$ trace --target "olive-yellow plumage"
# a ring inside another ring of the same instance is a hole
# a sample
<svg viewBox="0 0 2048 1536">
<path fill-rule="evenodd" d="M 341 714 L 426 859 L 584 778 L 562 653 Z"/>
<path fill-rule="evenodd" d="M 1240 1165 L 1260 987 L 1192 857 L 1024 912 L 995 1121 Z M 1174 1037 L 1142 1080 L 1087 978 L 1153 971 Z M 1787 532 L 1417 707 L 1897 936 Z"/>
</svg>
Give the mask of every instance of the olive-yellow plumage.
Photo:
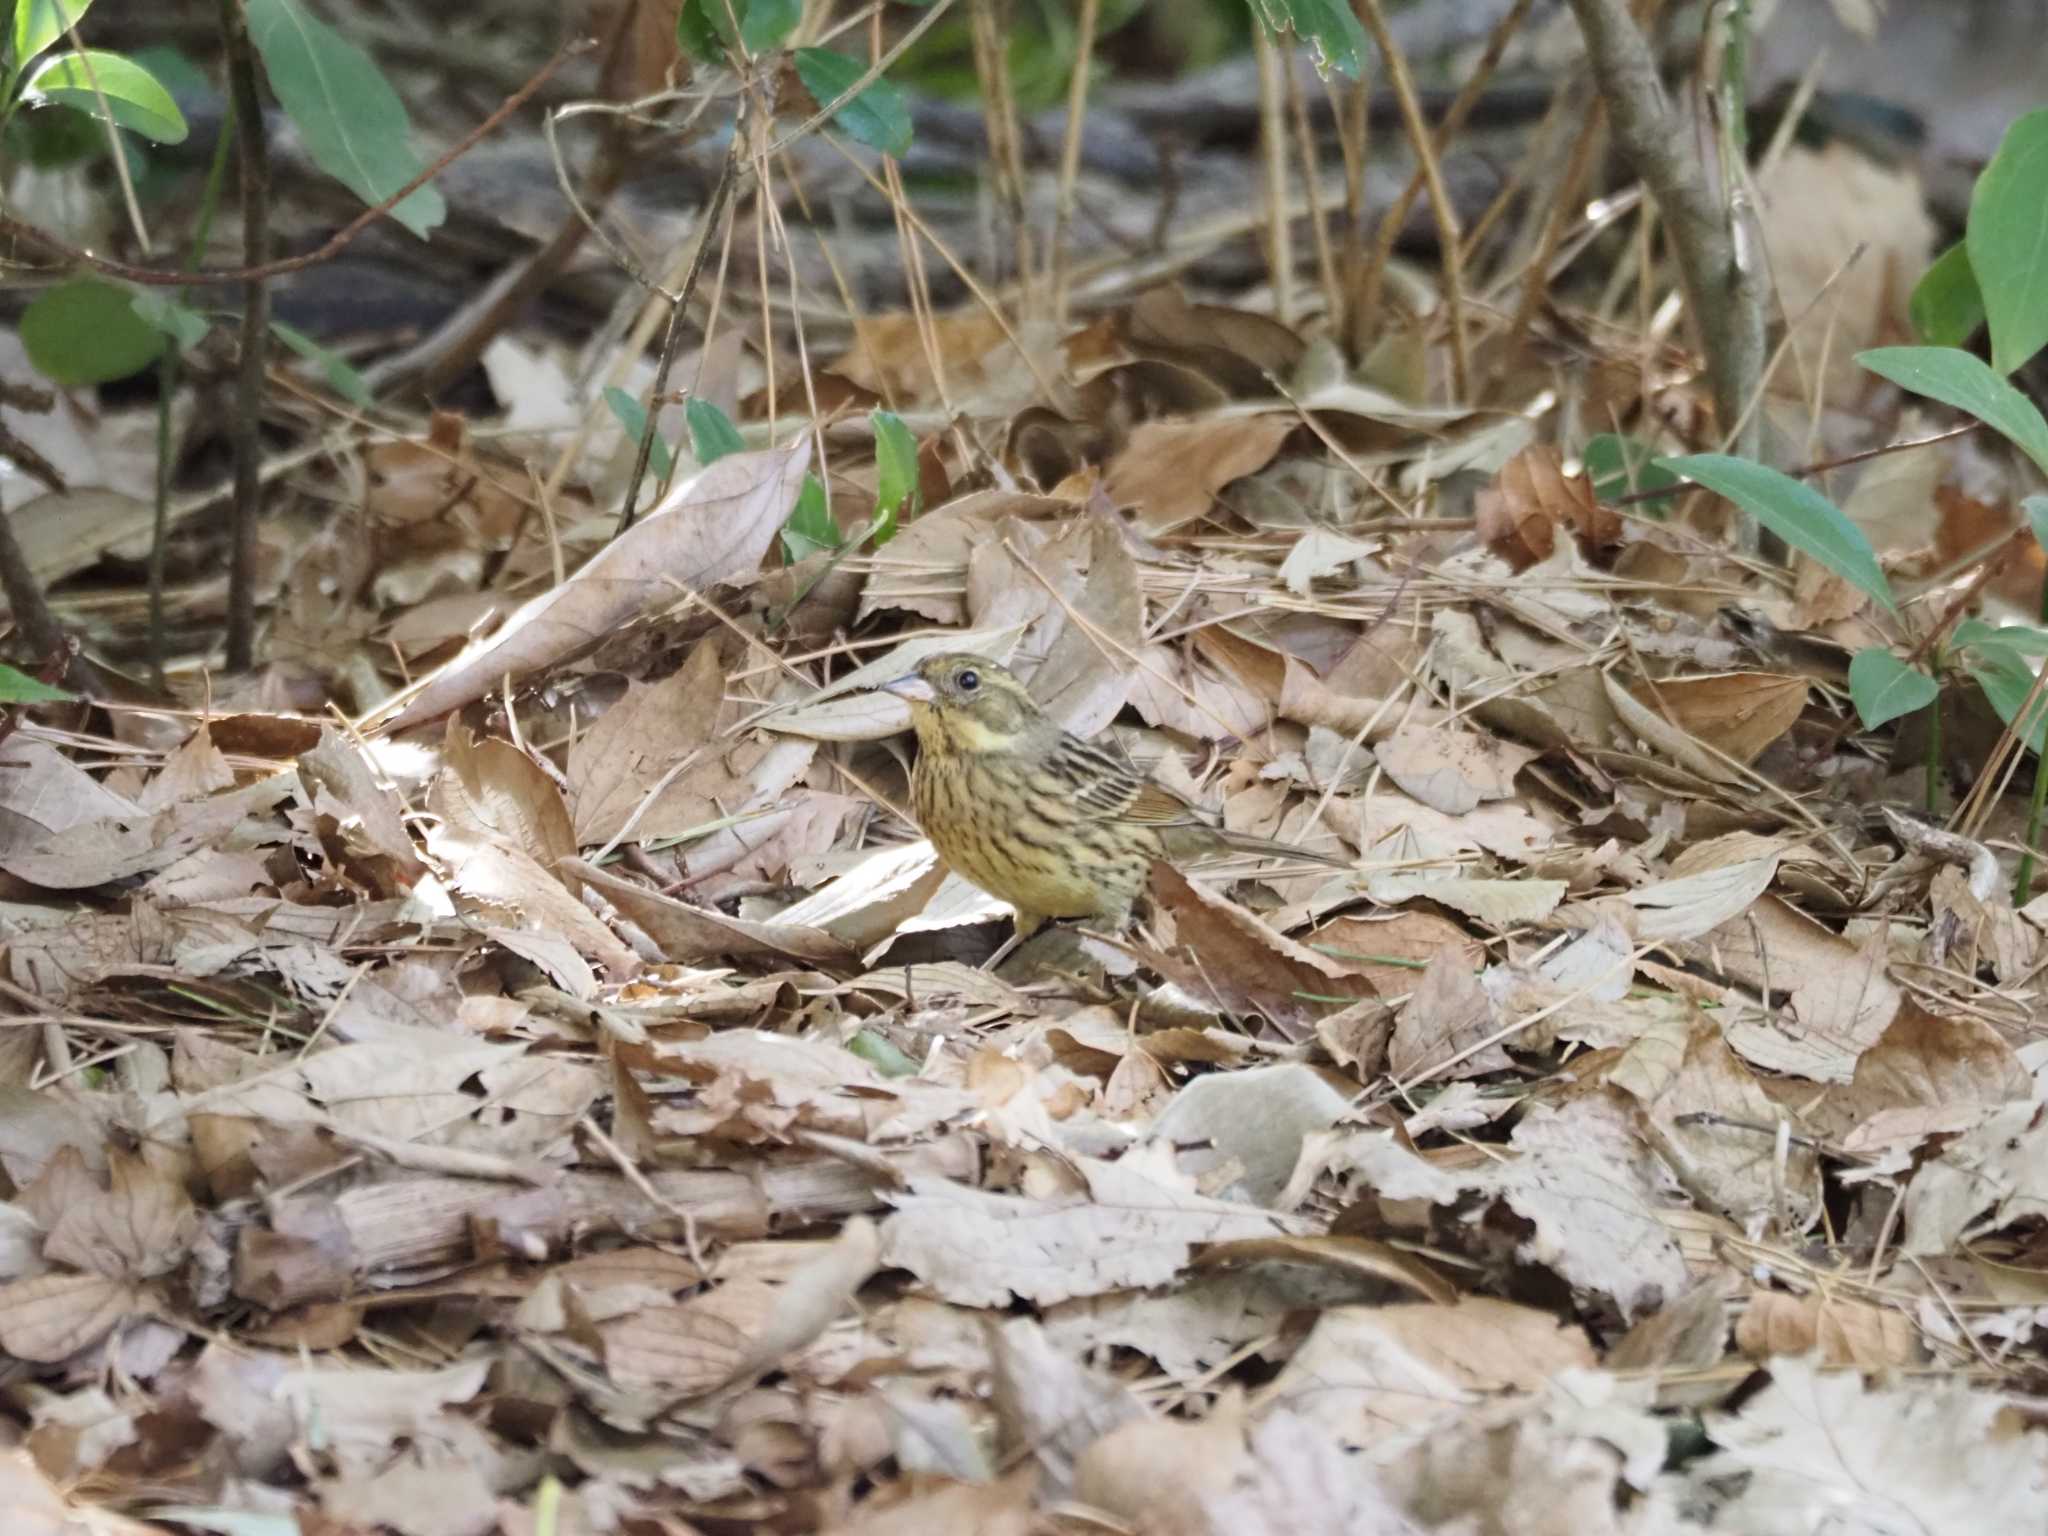
<svg viewBox="0 0 2048 1536">
<path fill-rule="evenodd" d="M 1043 713 L 1018 681 L 999 664 L 978 655 L 952 653 L 929 658 L 887 689 L 909 700 L 920 751 L 911 776 L 911 804 L 926 834 L 947 866 L 1016 909 L 1016 936 L 1026 938 L 1050 919 L 1086 919 L 1114 931 L 1127 925 L 1154 858 L 1180 859 L 1225 848 L 1347 866 L 1299 848 L 1225 831 L 1178 793 L 1129 771 L 1107 752 L 1072 735 Z"/>
</svg>

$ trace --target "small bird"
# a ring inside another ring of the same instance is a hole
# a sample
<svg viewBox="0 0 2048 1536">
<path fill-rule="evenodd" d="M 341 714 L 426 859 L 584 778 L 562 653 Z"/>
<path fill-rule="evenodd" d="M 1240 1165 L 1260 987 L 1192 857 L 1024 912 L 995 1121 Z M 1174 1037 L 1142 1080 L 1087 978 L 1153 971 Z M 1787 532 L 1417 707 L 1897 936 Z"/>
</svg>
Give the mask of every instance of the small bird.
<svg viewBox="0 0 2048 1536">
<path fill-rule="evenodd" d="M 951 653 L 932 656 L 883 689 L 909 700 L 920 751 L 910 781 L 912 804 L 922 828 L 947 866 L 1015 909 L 1015 945 L 1055 918 L 1091 919 L 1116 932 L 1126 927 L 1155 858 L 1183 859 L 1225 848 L 1349 868 L 1349 863 L 1280 843 L 1226 831 L 1180 794 L 1123 766 L 1107 752 L 1067 732 L 1042 712 L 1019 681 L 1000 664 L 979 655 Z"/>
</svg>

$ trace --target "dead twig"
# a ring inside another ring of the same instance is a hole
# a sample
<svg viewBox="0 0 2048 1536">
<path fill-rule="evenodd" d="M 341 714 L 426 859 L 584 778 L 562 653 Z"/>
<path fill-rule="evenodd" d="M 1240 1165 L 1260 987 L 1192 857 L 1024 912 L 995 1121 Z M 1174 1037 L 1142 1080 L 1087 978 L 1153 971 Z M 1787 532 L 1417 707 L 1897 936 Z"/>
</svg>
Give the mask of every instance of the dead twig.
<svg viewBox="0 0 2048 1536">
<path fill-rule="evenodd" d="M 261 488 L 261 418 L 269 319 L 269 294 L 261 268 L 269 241 L 270 173 L 253 48 L 239 0 L 221 0 L 221 22 L 238 146 L 239 196 L 245 261 L 251 275 L 244 276 L 234 411 L 228 434 L 234 460 L 225 663 L 231 672 L 247 671 L 254 663 L 256 534 Z"/>
</svg>

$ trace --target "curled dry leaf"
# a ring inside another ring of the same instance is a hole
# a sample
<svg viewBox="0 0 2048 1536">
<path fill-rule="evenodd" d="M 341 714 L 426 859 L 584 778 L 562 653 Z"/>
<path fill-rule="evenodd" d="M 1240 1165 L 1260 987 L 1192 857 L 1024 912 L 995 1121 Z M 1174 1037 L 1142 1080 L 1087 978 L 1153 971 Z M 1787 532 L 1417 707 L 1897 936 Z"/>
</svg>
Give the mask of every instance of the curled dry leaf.
<svg viewBox="0 0 2048 1536">
<path fill-rule="evenodd" d="M 429 721 L 596 643 L 632 619 L 703 589 L 755 572 L 794 505 L 810 458 L 808 436 L 787 450 L 729 454 L 679 486 L 564 583 L 522 604 L 497 630 L 359 721 L 365 731 L 395 732 Z"/>
<path fill-rule="evenodd" d="M 1564 476 L 1559 451 L 1547 444 L 1534 444 L 1513 456 L 1502 468 L 1494 484 L 1480 492 L 1474 503 L 1479 535 L 1485 544 L 1519 572 L 1551 556 L 1560 526 L 1584 539 L 1589 546 L 1604 547 L 1620 542 L 1621 524 L 1618 515 L 1596 503 L 1588 475 Z"/>
<path fill-rule="evenodd" d="M 1155 861 L 1151 888 L 1154 901 L 1175 920 L 1176 937 L 1173 949 L 1150 957 L 1159 970 L 1193 996 L 1207 999 L 1224 1012 L 1264 1016 L 1284 1031 L 1308 1034 L 1322 1016 L 1353 1001 L 1374 996 L 1372 984 L 1354 967 L 1321 954 L 1282 935 L 1247 910 L 1198 885 L 1163 861 Z"/>
</svg>

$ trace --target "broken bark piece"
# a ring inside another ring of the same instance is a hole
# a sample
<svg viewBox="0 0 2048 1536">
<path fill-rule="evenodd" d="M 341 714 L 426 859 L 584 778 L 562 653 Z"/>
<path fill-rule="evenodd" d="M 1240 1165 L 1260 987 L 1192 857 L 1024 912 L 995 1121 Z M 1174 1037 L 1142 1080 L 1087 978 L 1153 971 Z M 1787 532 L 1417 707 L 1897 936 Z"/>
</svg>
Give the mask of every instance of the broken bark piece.
<svg viewBox="0 0 2048 1536">
<path fill-rule="evenodd" d="M 684 1215 L 706 1236 L 761 1237 L 775 1228 L 847 1216 L 881 1205 L 875 1175 L 836 1156 L 810 1156 L 742 1170 L 653 1170 L 646 1178 L 663 1203 L 659 1205 L 619 1174 L 575 1172 L 544 1188 L 516 1189 L 465 1178 L 388 1179 L 334 1196 L 310 1193 L 273 1204 L 269 1227 L 246 1228 L 239 1239 L 235 1281 L 236 1294 L 273 1309 L 340 1299 L 360 1288 L 417 1281 L 423 1269 L 463 1265 L 475 1257 L 476 1233 L 488 1229 L 498 1250 L 536 1259 L 573 1233 L 626 1229 L 645 1237 L 683 1237 Z M 882 1154 L 901 1178 L 977 1181 L 980 1161 L 979 1139 L 958 1133 L 915 1148 Z M 302 1247 L 317 1247 L 321 1262 L 280 1262 Z M 315 1232 L 321 1241 L 279 1244 L 278 1236 Z"/>
</svg>

